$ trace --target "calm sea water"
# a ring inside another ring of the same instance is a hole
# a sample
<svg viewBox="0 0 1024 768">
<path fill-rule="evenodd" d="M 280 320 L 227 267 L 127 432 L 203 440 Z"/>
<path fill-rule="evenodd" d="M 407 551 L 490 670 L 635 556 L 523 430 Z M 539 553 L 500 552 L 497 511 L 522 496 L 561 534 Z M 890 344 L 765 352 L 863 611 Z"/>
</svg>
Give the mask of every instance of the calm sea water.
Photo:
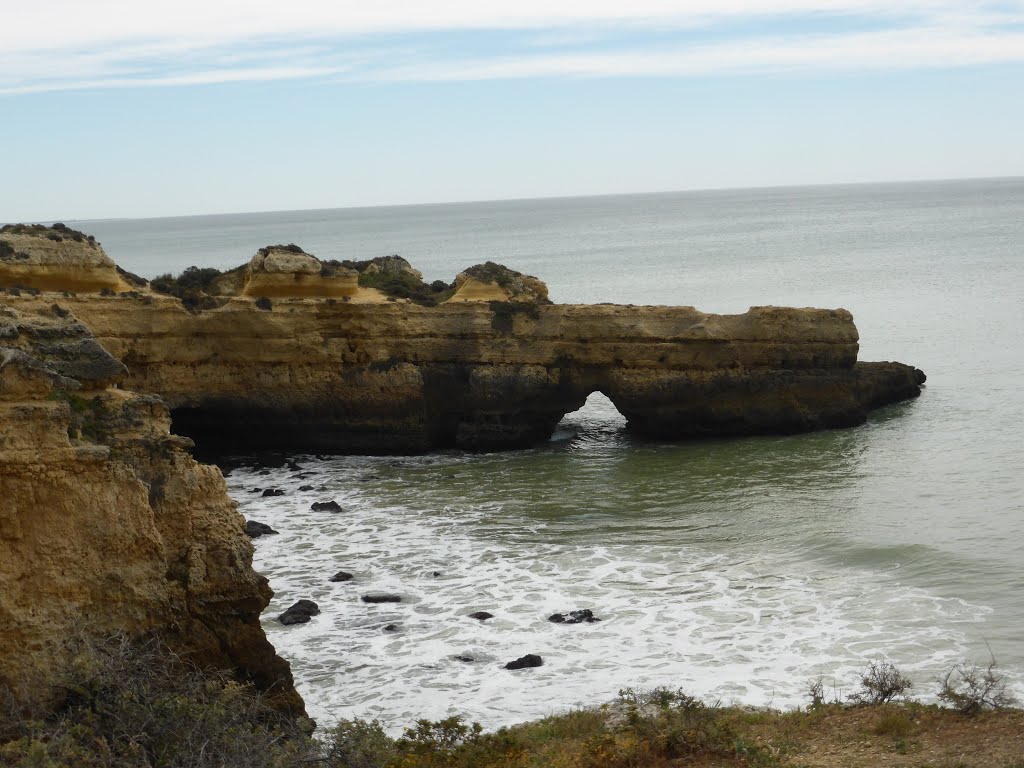
<svg viewBox="0 0 1024 768">
<path fill-rule="evenodd" d="M 761 304 L 848 308 L 862 333 L 861 359 L 912 362 L 930 375 L 922 398 L 882 410 L 861 428 L 799 436 L 656 445 L 632 442 L 611 402 L 595 393 L 582 411 L 567 415 L 549 443 L 524 452 L 477 455 L 446 453 L 410 458 L 297 457 L 308 477 L 286 470 L 236 469 L 227 481 L 244 514 L 281 531 L 256 542 L 256 563 L 278 593 L 264 617 L 268 635 L 292 665 L 312 713 L 326 722 L 336 717 L 380 717 L 395 729 L 417 718 L 462 713 L 493 727 L 607 699 L 624 686 L 678 685 L 707 698 L 779 707 L 801 704 L 807 678 L 824 674 L 827 687 L 850 691 L 867 660 L 889 658 L 913 676 L 923 699 L 934 695 L 934 677 L 959 659 L 996 660 L 1024 698 L 1024 302 L 1024 179 L 754 190 L 296 212 L 82 223 L 122 266 L 149 277 L 195 264 L 225 268 L 244 262 L 263 244 L 294 241 L 322 258 L 364 258 L 399 252 L 432 279 L 449 279 L 470 264 L 494 259 L 547 280 L 554 301 L 694 305 L 707 311 L 736 312 Z M 284 628 L 273 618 L 298 598 L 314 598 L 324 611 L 308 625 Z M 549 613 L 591 607 L 604 621 L 577 627 L 548 623 Z M 508 673 L 500 665 L 529 651 L 545 657 L 543 668 Z M 364 606 L 360 594 L 394 590 L 405 597 L 399 605 Z M 309 503 L 332 498 L 344 506 L 343 514 L 312 513 Z M 351 584 L 331 584 L 328 577 L 342 568 L 357 576 Z M 280 487 L 289 495 L 263 499 L 253 488 Z M 465 617 L 478 609 L 496 614 L 484 624 Z"/>
</svg>

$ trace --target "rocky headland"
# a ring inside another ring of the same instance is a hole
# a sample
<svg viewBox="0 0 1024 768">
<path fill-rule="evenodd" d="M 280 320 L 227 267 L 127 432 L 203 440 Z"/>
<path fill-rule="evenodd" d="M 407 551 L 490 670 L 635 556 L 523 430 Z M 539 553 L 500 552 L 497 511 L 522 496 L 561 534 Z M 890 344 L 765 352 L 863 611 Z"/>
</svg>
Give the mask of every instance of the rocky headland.
<svg viewBox="0 0 1024 768">
<path fill-rule="evenodd" d="M 424 283 L 420 274 L 396 255 L 362 262 L 320 260 L 294 244 L 263 247 L 249 263 L 224 273 L 199 267 L 149 282 L 116 267 L 94 238 L 61 225 L 0 228 L 0 612 L 0 677 L 19 666 L 43 670 L 73 626 L 163 635 L 173 647 L 201 664 L 233 671 L 276 698 L 282 708 L 301 712 L 287 663 L 277 657 L 258 623 L 271 589 L 251 568 L 252 547 L 218 470 L 192 459 L 190 437 L 209 450 L 237 447 L 328 452 L 412 452 L 454 447 L 477 450 L 520 448 L 547 439 L 564 413 L 578 409 L 594 390 L 608 395 L 638 436 L 666 439 L 795 432 L 861 424 L 873 408 L 918 395 L 925 376 L 911 365 L 858 362 L 858 334 L 849 311 L 758 307 L 738 315 L 712 315 L 690 308 L 552 304 L 542 281 L 488 262 L 468 269 L 452 283 Z"/>
</svg>

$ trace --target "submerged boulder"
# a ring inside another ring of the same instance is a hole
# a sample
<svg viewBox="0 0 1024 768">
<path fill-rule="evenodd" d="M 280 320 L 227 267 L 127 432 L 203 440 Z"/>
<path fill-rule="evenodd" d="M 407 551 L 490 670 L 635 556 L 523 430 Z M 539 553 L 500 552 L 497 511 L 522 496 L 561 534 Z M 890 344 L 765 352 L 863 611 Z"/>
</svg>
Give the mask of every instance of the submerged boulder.
<svg viewBox="0 0 1024 768">
<path fill-rule="evenodd" d="M 563 613 L 556 613 L 548 617 L 548 621 L 555 623 L 573 624 L 590 623 L 601 621 L 601 619 L 594 616 L 591 609 L 571 610 L 567 614 Z"/>
<path fill-rule="evenodd" d="M 402 598 L 400 595 L 387 593 L 373 593 L 361 596 L 361 601 L 368 604 L 398 603 L 402 602 Z"/>
</svg>

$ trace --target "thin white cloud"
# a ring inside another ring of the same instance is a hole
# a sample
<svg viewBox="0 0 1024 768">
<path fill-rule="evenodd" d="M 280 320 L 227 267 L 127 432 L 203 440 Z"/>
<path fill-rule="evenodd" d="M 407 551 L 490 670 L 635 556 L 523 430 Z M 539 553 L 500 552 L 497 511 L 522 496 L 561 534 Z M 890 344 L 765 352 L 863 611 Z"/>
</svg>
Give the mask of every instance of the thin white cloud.
<svg viewBox="0 0 1024 768">
<path fill-rule="evenodd" d="M 899 4 L 880 0 L 633 0 L 627 3 L 604 0 L 508 0 L 366 1 L 296 0 L 288 4 L 235 0 L 179 0 L 173 3 L 130 0 L 34 0 L 4 10 L 0 33 L 0 95 L 60 90 L 185 85 L 239 81 L 337 77 L 366 81 L 425 81 L 567 76 L 688 76 L 715 73 L 954 66 L 1024 60 L 1024 2 L 912 0 Z M 508 31 L 519 43 L 487 55 L 432 41 L 433 33 L 465 30 Z M 681 33 L 675 43 L 641 44 L 644 30 L 708 32 L 724 39 L 711 44 Z M 832 32 L 799 33 L 802 23 L 831 20 Z M 881 32 L 842 32 L 844 18 L 855 28 L 868 21 Z M 749 31 L 766 19 L 775 23 L 771 37 Z M 394 56 L 395 38 L 410 43 L 410 51 Z M 627 27 L 633 38 L 627 46 L 616 34 Z M 794 32 L 780 37 L 778 28 L 791 23 Z"/>
<path fill-rule="evenodd" d="M 150 0 L 144 3 L 137 0 L 37 0 L 8 4 L 0 30 L 0 50 L 15 51 L 57 49 L 131 40 L 188 39 L 210 43 L 272 37 L 360 35 L 380 33 L 462 29 L 536 29 L 606 22 L 639 21 L 693 25 L 731 17 L 741 18 L 818 14 L 945 14 L 964 11 L 981 12 L 994 5 L 990 2 L 953 2 L 949 0 L 908 0 L 896 4 L 882 0 L 563 0 L 436 0 L 427 3 L 422 0 L 296 0 L 286 3 L 251 0 Z"/>
<path fill-rule="evenodd" d="M 825 36 L 796 39 L 779 38 L 695 47 L 687 50 L 623 51 L 589 54 L 561 54 L 434 62 L 367 72 L 356 73 L 356 77 L 372 80 L 429 82 L 548 77 L 694 76 L 727 73 L 775 73 L 799 71 L 903 69 L 944 67 L 1024 61 L 1024 33 L 992 35 L 961 35 L 939 34 L 924 36 L 914 30 L 907 32 Z"/>
</svg>

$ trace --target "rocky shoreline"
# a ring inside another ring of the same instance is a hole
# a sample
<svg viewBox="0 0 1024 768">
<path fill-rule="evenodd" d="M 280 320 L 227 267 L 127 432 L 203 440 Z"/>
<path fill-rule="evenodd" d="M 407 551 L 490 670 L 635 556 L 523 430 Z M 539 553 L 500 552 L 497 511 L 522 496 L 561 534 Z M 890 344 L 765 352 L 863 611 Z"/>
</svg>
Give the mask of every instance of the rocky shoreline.
<svg viewBox="0 0 1024 768">
<path fill-rule="evenodd" d="M 925 374 L 906 364 L 857 362 L 858 333 L 847 311 L 758 307 L 740 315 L 710 315 L 689 307 L 580 306 L 551 304 L 541 281 L 489 263 L 468 269 L 451 284 L 427 285 L 405 261 L 394 256 L 360 263 L 322 261 L 294 246 L 268 246 L 236 271 L 197 270 L 188 286 L 180 278 L 149 282 L 118 269 L 94 239 L 69 227 L 17 226 L 0 230 L 0 623 L 0 682 L 34 679 L 61 653 L 61 640 L 73 627 L 86 625 L 94 632 L 160 633 L 172 649 L 206 666 L 233 671 L 293 714 L 304 711 L 287 666 L 266 639 L 258 619 L 273 593 L 251 566 L 253 546 L 218 469 L 195 462 L 190 438 L 209 450 L 238 446 L 321 452 L 419 452 L 452 447 L 481 450 L 522 448 L 548 438 L 559 420 L 596 390 L 608 394 L 638 436 L 665 439 L 801 432 L 863 423 L 871 409 L 919 395 Z"/>
</svg>

